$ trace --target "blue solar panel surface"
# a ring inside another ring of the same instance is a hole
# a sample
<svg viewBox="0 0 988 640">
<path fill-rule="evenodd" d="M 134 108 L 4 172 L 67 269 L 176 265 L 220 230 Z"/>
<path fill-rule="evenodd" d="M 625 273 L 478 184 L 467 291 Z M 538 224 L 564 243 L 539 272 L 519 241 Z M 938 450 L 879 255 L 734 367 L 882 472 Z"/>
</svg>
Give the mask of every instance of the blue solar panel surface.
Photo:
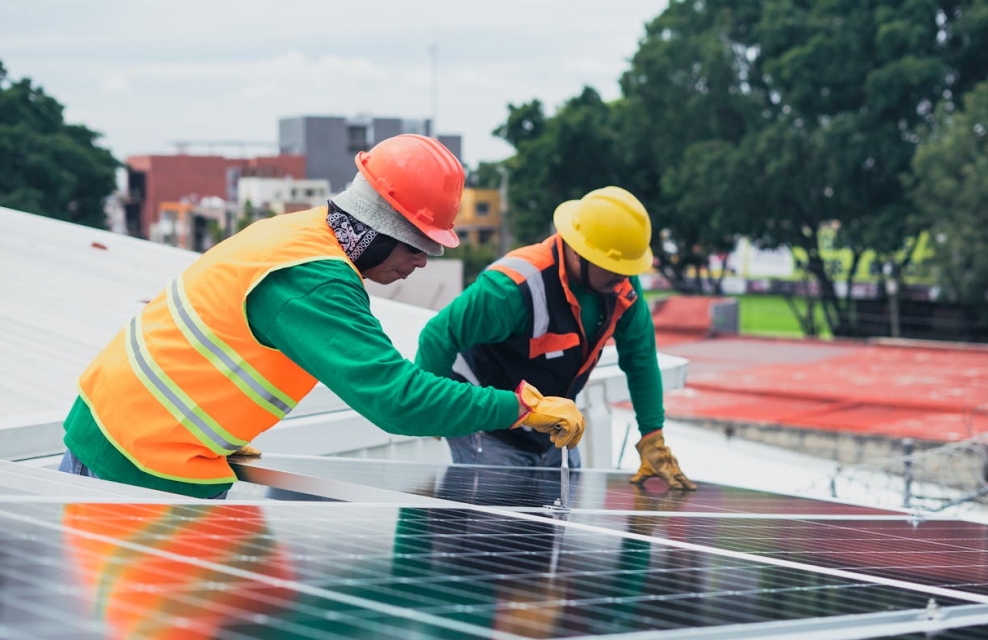
<svg viewBox="0 0 988 640">
<path fill-rule="evenodd" d="M 963 640 L 988 636 L 988 589 L 983 566 L 988 527 L 949 519 L 918 521 L 908 514 L 704 484 L 694 493 L 667 492 L 658 481 L 641 489 L 629 484 L 627 473 L 594 471 L 574 473 L 572 510 L 548 509 L 560 471 L 527 470 L 267 456 L 239 469 L 244 476 L 274 478 L 275 494 L 301 485 L 314 489 L 323 501 L 252 500 L 248 501 L 94 502 L 0 496 L 0 638 L 571 638 L 929 638 Z M 367 500 L 354 500 L 353 486 L 365 492 Z"/>
</svg>

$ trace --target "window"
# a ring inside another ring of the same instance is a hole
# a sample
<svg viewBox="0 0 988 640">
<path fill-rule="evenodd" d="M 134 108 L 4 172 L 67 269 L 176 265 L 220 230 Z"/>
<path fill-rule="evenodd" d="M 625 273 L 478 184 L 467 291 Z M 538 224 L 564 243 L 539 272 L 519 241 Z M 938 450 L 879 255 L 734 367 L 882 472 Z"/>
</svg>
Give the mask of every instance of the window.
<svg viewBox="0 0 988 640">
<path fill-rule="evenodd" d="M 348 126 L 348 150 L 353 153 L 368 150 L 367 135 L 367 126 L 355 125 L 353 126 Z"/>
<path fill-rule="evenodd" d="M 476 202 L 475 212 L 477 216 L 487 216 L 489 213 L 490 207 L 488 202 Z"/>
</svg>

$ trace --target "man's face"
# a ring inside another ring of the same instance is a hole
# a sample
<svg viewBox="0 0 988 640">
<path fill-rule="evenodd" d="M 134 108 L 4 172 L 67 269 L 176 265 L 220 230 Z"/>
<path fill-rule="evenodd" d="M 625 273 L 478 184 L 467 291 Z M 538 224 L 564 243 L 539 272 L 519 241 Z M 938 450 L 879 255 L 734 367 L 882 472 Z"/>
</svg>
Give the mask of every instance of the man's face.
<svg viewBox="0 0 988 640">
<path fill-rule="evenodd" d="M 628 277 L 610 271 L 590 263 L 588 267 L 587 276 L 588 282 L 582 283 L 585 287 L 597 293 L 604 294 L 610 294 Z M 580 278 L 580 256 L 571 248 L 566 245 L 565 250 L 567 265 L 567 270 L 571 277 Z"/>
<path fill-rule="evenodd" d="M 590 289 L 598 293 L 605 294 L 613 293 L 616 288 L 626 279 L 626 276 L 614 273 L 592 264 L 590 264 L 587 273 L 588 281 L 590 282 L 585 283 Z"/>
<path fill-rule="evenodd" d="M 379 284 L 390 284 L 400 279 L 406 279 L 415 269 L 426 266 L 427 254 L 404 243 L 399 242 L 388 257 L 380 264 L 363 272 L 363 277 Z"/>
</svg>

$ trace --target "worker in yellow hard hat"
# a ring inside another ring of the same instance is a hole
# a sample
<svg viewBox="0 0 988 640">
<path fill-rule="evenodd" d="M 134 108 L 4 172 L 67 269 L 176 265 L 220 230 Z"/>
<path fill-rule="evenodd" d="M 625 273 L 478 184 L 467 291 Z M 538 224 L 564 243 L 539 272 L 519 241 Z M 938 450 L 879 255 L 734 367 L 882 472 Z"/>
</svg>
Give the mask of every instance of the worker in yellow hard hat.
<svg viewBox="0 0 988 640">
<path fill-rule="evenodd" d="M 622 370 L 626 375 L 641 437 L 637 445 L 641 458 L 640 470 L 631 481 L 639 483 L 656 476 L 675 489 L 695 489 L 663 439 L 664 413 L 662 380 L 657 361 L 654 328 L 637 276 L 652 267 L 651 224 L 647 211 L 637 198 L 623 188 L 608 186 L 557 206 L 553 219 L 557 232 L 542 242 L 514 250 L 492 264 L 474 282 L 427 323 L 420 335 L 416 362 L 426 370 L 478 385 L 510 389 L 525 379 L 547 394 L 574 399 L 585 385 L 607 342 L 613 338 Z M 478 430 L 474 434 L 447 438 L 454 463 L 530 466 L 561 466 L 561 454 L 544 433 L 528 430 L 491 432 Z M 579 452 L 570 452 L 570 466 L 580 466 Z"/>
<path fill-rule="evenodd" d="M 373 424 L 393 434 L 456 436 L 476 431 L 528 427 L 546 432 L 556 446 L 575 446 L 583 432 L 583 417 L 570 399 L 543 396 L 535 386 L 520 380 L 510 391 L 462 384 L 425 372 L 401 356 L 372 314 L 363 278 L 386 285 L 406 276 L 459 241 L 452 229 L 464 183 L 464 171 L 457 158 L 434 138 L 400 134 L 356 155 L 357 172 L 351 185 L 324 206 L 258 221 L 206 252 L 147 304 L 91 363 L 78 380 L 79 395 L 65 421 L 63 471 L 201 498 L 223 497 L 235 478 L 226 456 L 259 453 L 248 444 L 287 415 L 319 380 Z"/>
</svg>

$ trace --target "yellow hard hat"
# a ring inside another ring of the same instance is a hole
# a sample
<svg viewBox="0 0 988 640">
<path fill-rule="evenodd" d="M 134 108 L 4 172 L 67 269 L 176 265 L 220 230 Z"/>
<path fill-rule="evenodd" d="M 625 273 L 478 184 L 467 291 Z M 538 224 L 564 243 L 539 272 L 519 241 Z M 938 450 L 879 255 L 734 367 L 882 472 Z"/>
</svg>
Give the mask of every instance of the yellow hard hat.
<svg viewBox="0 0 988 640">
<path fill-rule="evenodd" d="M 642 274 L 653 265 L 653 255 L 650 247 L 651 225 L 648 214 L 641 202 L 629 192 L 617 186 L 608 186 L 590 192 L 580 199 L 563 202 L 555 210 L 553 221 L 558 232 L 566 243 L 590 263 L 612 272 L 626 276 Z"/>
</svg>

